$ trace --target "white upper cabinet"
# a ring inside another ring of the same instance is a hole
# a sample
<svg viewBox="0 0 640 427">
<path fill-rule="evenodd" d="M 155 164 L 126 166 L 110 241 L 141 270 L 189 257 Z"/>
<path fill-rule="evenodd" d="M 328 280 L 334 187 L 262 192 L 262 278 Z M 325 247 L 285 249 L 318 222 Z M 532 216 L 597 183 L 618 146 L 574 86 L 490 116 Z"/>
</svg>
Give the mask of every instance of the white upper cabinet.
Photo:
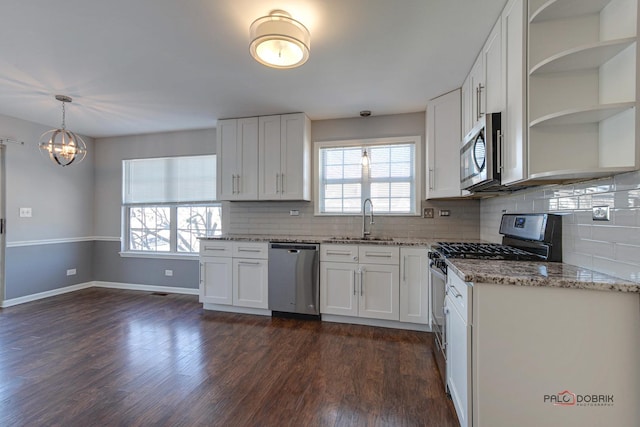
<svg viewBox="0 0 640 427">
<path fill-rule="evenodd" d="M 509 0 L 501 16 L 502 38 L 502 55 L 504 63 L 502 80 L 505 86 L 505 103 L 501 118 L 502 139 L 501 160 L 501 182 L 506 185 L 519 182 L 527 178 L 527 129 L 525 112 L 526 106 L 526 16 L 524 0 Z"/>
<path fill-rule="evenodd" d="M 484 70 L 484 75 L 485 87 L 480 100 L 481 112 L 488 113 L 502 112 L 505 107 L 506 88 L 503 73 L 504 65 L 504 61 L 502 45 L 502 19 L 500 17 L 494 26 L 482 50 L 482 59 Z"/>
<path fill-rule="evenodd" d="M 637 169 L 639 165 L 636 126 L 638 122 L 637 22 L 638 18 L 637 0 L 530 0 L 528 14 L 528 73 L 529 179 L 541 180 L 593 178 Z"/>
<path fill-rule="evenodd" d="M 282 115 L 259 117 L 258 145 L 259 149 L 259 190 L 258 199 L 263 200 L 311 200 L 311 166 L 310 121 L 306 115 L 302 113 Z"/>
<path fill-rule="evenodd" d="M 219 120 L 217 126 L 217 168 L 218 172 L 217 187 L 218 200 L 256 200 L 258 195 L 258 117 L 250 118 Z"/>
<path fill-rule="evenodd" d="M 427 169 L 426 180 L 426 199 L 456 197 L 460 197 L 462 193 L 460 187 L 460 154 L 461 132 L 461 93 L 458 89 L 429 101 L 426 112 L 427 153 L 426 158 Z"/>
<path fill-rule="evenodd" d="M 462 87 L 462 138 L 466 135 L 483 116 L 485 112 L 484 99 L 486 95 L 484 62 L 482 51 L 478 56 Z"/>
</svg>

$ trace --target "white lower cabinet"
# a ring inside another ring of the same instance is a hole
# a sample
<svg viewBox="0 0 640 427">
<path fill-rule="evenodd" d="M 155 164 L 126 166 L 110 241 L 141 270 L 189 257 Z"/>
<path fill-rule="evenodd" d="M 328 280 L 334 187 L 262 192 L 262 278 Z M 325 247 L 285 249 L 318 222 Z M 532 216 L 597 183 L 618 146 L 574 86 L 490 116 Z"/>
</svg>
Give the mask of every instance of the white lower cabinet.
<svg viewBox="0 0 640 427">
<path fill-rule="evenodd" d="M 268 243 L 220 241 L 202 241 L 200 253 L 200 279 L 199 300 L 203 303 L 261 309 L 268 309 Z"/>
<path fill-rule="evenodd" d="M 471 377 L 471 346 L 470 301 L 469 295 L 471 292 L 470 287 L 458 277 L 450 273 L 447 278 L 445 303 L 447 348 L 446 346 L 447 359 L 446 372 L 447 384 L 461 427 L 471 426 L 471 409 L 470 405 L 471 399 L 471 387 L 470 383 Z"/>
<path fill-rule="evenodd" d="M 359 306 L 359 297 L 357 289 L 356 278 L 358 267 L 358 263 L 324 262 L 321 261 L 320 274 L 321 313 L 350 316 L 358 316 Z"/>
<path fill-rule="evenodd" d="M 400 250 L 400 321 L 421 324 L 428 324 L 430 319 L 429 310 L 430 305 L 429 300 L 428 254 L 425 248 L 418 248 L 402 247 Z"/>
<path fill-rule="evenodd" d="M 321 301 L 321 313 L 328 314 L 377 319 L 394 320 L 399 320 L 399 248 L 395 247 L 367 245 L 330 245 L 321 245 L 320 287 Z M 363 259 L 371 261 L 375 260 L 378 264 L 360 263 L 356 262 Z"/>
<path fill-rule="evenodd" d="M 237 259 L 233 258 L 233 305 L 244 307 L 268 309 L 268 261 L 265 259 Z"/>
<path fill-rule="evenodd" d="M 199 301 L 202 303 L 223 304 L 228 305 L 232 304 L 232 258 L 201 256 L 200 261 L 200 286 Z"/>
<path fill-rule="evenodd" d="M 359 309 L 358 316 L 363 317 L 376 319 L 399 320 L 399 269 L 398 265 L 390 265 L 360 264 L 360 287 Z"/>
</svg>

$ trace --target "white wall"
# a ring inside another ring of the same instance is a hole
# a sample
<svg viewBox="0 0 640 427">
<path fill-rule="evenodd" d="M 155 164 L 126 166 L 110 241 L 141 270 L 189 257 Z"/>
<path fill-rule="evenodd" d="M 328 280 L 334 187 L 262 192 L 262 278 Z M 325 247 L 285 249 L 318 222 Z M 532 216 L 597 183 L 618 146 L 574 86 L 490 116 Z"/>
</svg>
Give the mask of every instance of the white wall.
<svg viewBox="0 0 640 427">
<path fill-rule="evenodd" d="M 88 153 L 83 162 L 63 168 L 55 164 L 47 157 L 40 154 L 38 147 L 39 138 L 45 132 L 53 128 L 31 122 L 0 115 L 0 137 L 25 141 L 24 145 L 6 143 L 6 199 L 7 241 L 9 245 L 26 241 L 91 237 L 93 233 L 93 189 L 94 141 L 90 138 L 83 137 L 88 146 Z M 19 207 L 32 207 L 32 218 L 19 218 Z"/>
<path fill-rule="evenodd" d="M 122 169 L 122 160 L 128 159 L 209 154 L 215 154 L 216 138 L 216 129 L 205 129 L 204 130 L 184 131 L 97 139 L 95 146 L 95 219 L 94 232 L 96 236 L 118 238 L 121 234 Z"/>
<path fill-rule="evenodd" d="M 523 190 L 512 195 L 486 199 L 481 202 L 481 238 L 489 241 L 500 242 L 499 227 L 501 214 L 505 212 L 519 213 L 540 212 L 556 213 L 565 215 L 563 221 L 563 258 L 564 262 L 606 273 L 617 277 L 640 282 L 640 171 L 604 179 L 570 185 L 541 187 L 529 190 Z M 611 207 L 611 220 L 607 222 L 592 221 L 592 207 L 604 205 Z"/>
</svg>

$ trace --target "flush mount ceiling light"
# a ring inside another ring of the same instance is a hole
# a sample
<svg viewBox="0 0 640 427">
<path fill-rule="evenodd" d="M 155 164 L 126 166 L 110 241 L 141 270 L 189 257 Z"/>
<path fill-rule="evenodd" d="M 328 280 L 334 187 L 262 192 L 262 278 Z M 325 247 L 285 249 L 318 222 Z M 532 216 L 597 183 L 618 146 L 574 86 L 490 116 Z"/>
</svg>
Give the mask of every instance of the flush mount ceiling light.
<svg viewBox="0 0 640 427">
<path fill-rule="evenodd" d="M 43 134 L 40 139 L 39 147 L 42 153 L 46 155 L 55 163 L 64 167 L 74 163 L 79 163 L 85 158 L 87 151 L 86 144 L 80 136 L 66 129 L 65 124 L 65 103 L 71 103 L 73 98 L 63 95 L 56 95 L 55 99 L 62 102 L 62 123 L 61 128 L 48 131 Z"/>
<path fill-rule="evenodd" d="M 301 23 L 291 18 L 290 14 L 281 10 L 272 10 L 268 16 L 264 16 L 254 21 L 250 27 L 250 53 L 256 60 L 264 65 L 274 68 L 285 69 L 298 67 L 306 62 L 309 56 L 310 36 L 308 29 Z"/>
</svg>

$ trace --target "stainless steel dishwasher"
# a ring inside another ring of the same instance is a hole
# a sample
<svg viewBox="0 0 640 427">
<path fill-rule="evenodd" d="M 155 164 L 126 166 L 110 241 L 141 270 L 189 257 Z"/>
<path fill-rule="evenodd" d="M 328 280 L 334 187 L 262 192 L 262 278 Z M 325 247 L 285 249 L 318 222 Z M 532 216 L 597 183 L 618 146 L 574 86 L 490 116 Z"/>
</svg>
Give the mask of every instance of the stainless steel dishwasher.
<svg viewBox="0 0 640 427">
<path fill-rule="evenodd" d="M 319 317 L 319 244 L 311 244 L 270 243 L 268 258 L 268 307 L 275 315 L 289 313 Z"/>
</svg>

